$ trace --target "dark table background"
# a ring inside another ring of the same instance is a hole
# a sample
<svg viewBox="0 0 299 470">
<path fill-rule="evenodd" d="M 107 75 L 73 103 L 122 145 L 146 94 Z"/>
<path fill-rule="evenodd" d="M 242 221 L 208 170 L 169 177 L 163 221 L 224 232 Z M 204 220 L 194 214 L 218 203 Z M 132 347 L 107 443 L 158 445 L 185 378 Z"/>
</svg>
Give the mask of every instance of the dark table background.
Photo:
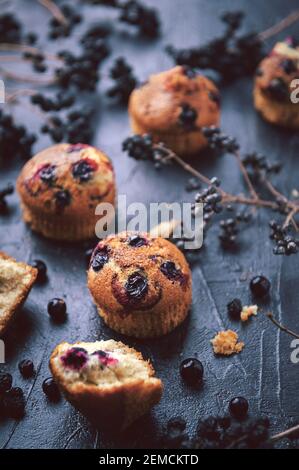
<svg viewBox="0 0 299 470">
<path fill-rule="evenodd" d="M 224 252 L 219 246 L 216 227 L 212 229 L 206 247 L 202 250 L 193 269 L 194 294 L 192 312 L 187 321 L 173 333 L 157 340 L 139 341 L 120 337 L 104 326 L 93 305 L 86 284 L 84 250 L 82 246 L 53 243 L 31 233 L 22 223 L 17 195 L 9 199 L 11 210 L 9 215 L 0 219 L 0 249 L 17 258 L 29 262 L 35 258 L 43 259 L 48 265 L 49 282 L 41 287 L 34 287 L 23 310 L 5 338 L 7 364 L 0 369 L 13 372 L 15 384 L 24 388 L 27 400 L 26 417 L 20 422 L 7 421 L 0 424 L 0 448 L 43 448 L 150 447 L 167 419 L 179 415 L 187 420 L 189 431 L 193 430 L 199 418 L 226 413 L 229 399 L 241 394 L 249 399 L 251 416 L 262 414 L 271 418 L 274 433 L 299 420 L 299 365 L 290 364 L 291 338 L 275 329 L 263 313 L 244 326 L 234 324 L 227 318 L 226 303 L 234 297 L 240 297 L 245 305 L 251 302 L 247 281 L 254 274 L 263 273 L 272 280 L 272 294 L 269 303 L 263 306 L 263 312 L 270 310 L 291 328 L 299 330 L 298 294 L 299 257 L 281 258 L 273 256 L 267 223 L 270 215 L 260 211 L 254 222 L 242 233 L 240 250 L 233 254 Z M 41 389 L 42 382 L 49 375 L 48 360 L 52 349 L 61 341 L 93 340 L 110 337 L 121 339 L 140 350 L 153 361 L 157 375 L 166 384 L 163 399 L 150 416 L 145 417 L 122 435 L 112 440 L 101 435 L 75 410 L 64 400 L 58 405 L 49 404 Z M 169 68 L 172 64 L 163 47 L 170 43 L 180 47 L 203 43 L 222 32 L 223 26 L 217 17 L 225 10 L 243 9 L 247 14 L 243 31 L 264 30 L 297 7 L 298 0 L 273 0 L 269 2 L 238 0 L 152 0 L 149 4 L 156 6 L 160 13 L 163 33 L 158 41 L 145 41 L 125 32 L 127 28 L 115 23 L 115 31 L 110 40 L 113 53 L 102 68 L 105 75 L 113 58 L 124 55 L 141 81 L 148 75 Z M 119 193 L 128 195 L 128 202 L 175 201 L 191 200 L 193 196 L 183 190 L 189 176 L 176 167 L 159 172 L 147 164 L 134 162 L 121 152 L 121 142 L 129 133 L 128 117 L 125 109 L 110 103 L 103 93 L 110 82 L 104 78 L 100 85 L 97 100 L 96 130 L 94 143 L 109 154 L 115 166 Z M 248 78 L 222 89 L 222 128 L 238 138 L 244 151 L 259 150 L 274 160 L 281 159 L 284 163 L 283 171 L 276 181 L 280 189 L 288 194 L 298 186 L 298 135 L 269 126 L 255 113 L 252 103 L 252 79 Z M 239 192 L 244 186 L 233 158 L 225 156 L 220 158 L 201 158 L 195 164 L 209 176 L 219 175 L 228 191 Z M 247 346 L 239 356 L 215 359 L 209 341 L 221 328 L 235 328 Z M 180 381 L 179 366 L 182 358 L 198 355 L 205 367 L 205 384 L 199 392 L 189 389 Z M 11 7 L 30 29 L 44 33 L 49 14 L 33 1 L 11 1 Z M 61 326 L 51 324 L 46 311 L 47 303 L 53 296 L 64 297 L 68 307 L 68 322 Z M 30 111 L 25 98 L 13 111 L 19 120 L 35 131 L 40 125 L 39 118 Z M 96 19 L 113 22 L 115 15 L 109 9 L 88 7 L 84 9 L 87 24 Z M 37 372 L 35 379 L 24 381 L 17 370 L 17 363 L 24 358 L 33 358 Z M 15 180 L 22 163 L 11 157 L 11 162 L 0 170 L 0 184 Z M 65 41 L 49 44 L 43 34 L 41 42 L 48 50 L 65 48 Z M 86 23 L 74 31 L 73 38 L 66 42 L 72 50 L 80 32 L 87 28 Z M 36 145 L 34 150 L 40 150 L 51 143 L 43 136 Z M 289 31 L 295 33 L 297 28 L 293 27 Z"/>
</svg>

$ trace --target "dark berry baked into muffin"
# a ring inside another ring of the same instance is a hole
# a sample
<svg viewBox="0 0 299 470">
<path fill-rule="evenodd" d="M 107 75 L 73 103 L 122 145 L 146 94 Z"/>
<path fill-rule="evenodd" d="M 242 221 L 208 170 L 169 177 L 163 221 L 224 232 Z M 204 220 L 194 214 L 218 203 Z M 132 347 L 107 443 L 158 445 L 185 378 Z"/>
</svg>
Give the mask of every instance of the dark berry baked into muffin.
<svg viewBox="0 0 299 470">
<path fill-rule="evenodd" d="M 206 146 L 207 142 L 201 131 L 201 127 L 218 126 L 220 119 L 220 96 L 218 90 L 212 81 L 202 75 L 197 74 L 191 69 L 182 66 L 177 66 L 171 70 L 154 75 L 140 88 L 133 91 L 129 101 L 129 112 L 131 120 L 131 126 L 134 133 L 139 134 L 151 134 L 155 142 L 163 142 L 175 152 L 181 155 L 189 155 L 194 154 Z"/>
<path fill-rule="evenodd" d="M 255 108 L 260 112 L 264 119 L 271 123 L 294 129 L 299 129 L 299 103 L 293 103 L 291 100 L 291 94 L 294 90 L 291 86 L 292 81 L 299 78 L 299 47 L 295 47 L 290 39 L 284 42 L 277 43 L 270 55 L 262 61 L 256 73 L 254 92 L 254 100 Z"/>
<path fill-rule="evenodd" d="M 17 188 L 20 196 L 24 219 L 31 227 L 35 231 L 49 238 L 72 241 L 90 238 L 94 236 L 96 223 L 95 208 L 99 202 L 108 202 L 114 205 L 115 195 L 115 181 L 113 167 L 108 157 L 99 150 L 88 145 L 80 144 L 59 144 L 46 149 L 38 154 L 26 163 L 21 172 L 17 182 Z"/>
<path fill-rule="evenodd" d="M 141 338 L 160 336 L 168 333 L 184 321 L 190 308 L 192 297 L 192 282 L 190 269 L 184 256 L 178 248 L 167 240 L 160 238 L 154 238 L 146 233 L 123 232 L 117 235 L 112 235 L 98 244 L 92 255 L 88 275 L 88 286 L 96 304 L 100 315 L 108 326 L 114 330 L 126 335 Z"/>
<path fill-rule="evenodd" d="M 139 352 L 119 342 L 109 340 L 90 343 L 81 342 L 74 344 L 63 343 L 56 347 L 50 359 L 50 368 L 56 382 L 69 402 L 84 414 L 94 423 L 102 428 L 110 428 L 110 430 L 119 430 L 128 426 L 134 421 L 146 413 L 161 400 L 163 388 L 161 380 L 154 377 L 155 372 L 150 363 L 144 360 Z"/>
</svg>

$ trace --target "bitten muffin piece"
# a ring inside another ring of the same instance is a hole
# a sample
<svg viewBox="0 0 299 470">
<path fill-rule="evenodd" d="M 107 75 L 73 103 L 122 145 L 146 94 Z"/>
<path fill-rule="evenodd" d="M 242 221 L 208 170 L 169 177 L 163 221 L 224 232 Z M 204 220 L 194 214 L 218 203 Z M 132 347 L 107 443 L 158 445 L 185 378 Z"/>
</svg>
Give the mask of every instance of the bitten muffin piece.
<svg viewBox="0 0 299 470">
<path fill-rule="evenodd" d="M 191 69 L 182 66 L 178 66 L 170 70 L 154 75 L 140 88 L 133 91 L 129 101 L 129 111 L 132 129 L 135 134 L 151 134 L 155 142 L 163 142 L 175 152 L 181 155 L 191 155 L 196 153 L 207 146 L 207 142 L 201 131 L 201 127 L 218 126 L 220 119 L 220 93 L 212 81 L 202 75 L 198 75 Z"/>
<path fill-rule="evenodd" d="M 19 309 L 26 299 L 37 277 L 38 270 L 24 263 L 19 262 L 0 251 L 0 336 L 2 336 L 17 310 Z"/>
<path fill-rule="evenodd" d="M 261 114 L 264 119 L 270 123 L 294 129 L 299 129 L 299 103 L 293 103 L 291 100 L 291 93 L 295 90 L 291 86 L 293 79 L 299 79 L 299 47 L 295 47 L 291 40 L 284 41 L 286 42 L 277 43 L 269 56 L 262 61 L 257 70 L 256 74 L 254 92 L 254 101 L 255 107 Z"/>
<path fill-rule="evenodd" d="M 91 343 L 80 342 L 72 345 L 67 343 L 63 343 L 56 347 L 50 359 L 50 368 L 54 378 L 69 402 L 84 414 L 95 424 L 113 431 L 123 429 L 147 412 L 160 401 L 163 389 L 161 380 L 154 377 L 155 371 L 149 362 L 144 361 L 140 353 L 120 342 L 110 340 Z"/>
<path fill-rule="evenodd" d="M 192 297 L 192 282 L 190 269 L 184 256 L 178 248 L 167 240 L 160 238 L 154 238 L 146 233 L 123 232 L 117 235 L 111 235 L 98 244 L 92 255 L 88 275 L 88 286 L 98 308 L 99 314 L 104 320 L 107 325 L 116 331 L 126 335 L 141 338 L 160 336 L 168 333 L 184 321 L 190 308 Z"/>
<path fill-rule="evenodd" d="M 103 202 L 114 204 L 115 196 L 115 182 L 113 168 L 111 163 L 107 156 L 97 149 L 88 145 L 80 144 L 59 144 L 46 149 L 27 162 L 22 170 L 17 182 L 17 188 L 20 196 L 24 219 L 31 227 L 35 231 L 49 238 L 73 241 L 91 238 L 95 235 L 95 224 L 99 218 L 95 216 L 95 209 L 98 203 Z"/>
</svg>

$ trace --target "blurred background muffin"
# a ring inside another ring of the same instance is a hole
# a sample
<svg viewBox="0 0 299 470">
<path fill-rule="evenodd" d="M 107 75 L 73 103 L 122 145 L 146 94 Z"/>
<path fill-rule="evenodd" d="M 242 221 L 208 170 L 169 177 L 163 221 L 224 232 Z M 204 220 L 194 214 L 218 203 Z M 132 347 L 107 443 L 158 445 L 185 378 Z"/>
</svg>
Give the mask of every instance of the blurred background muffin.
<svg viewBox="0 0 299 470">
<path fill-rule="evenodd" d="M 95 216 L 95 209 L 98 203 L 107 202 L 114 204 L 116 191 L 114 173 L 112 164 L 106 155 L 96 148 L 83 144 L 59 144 L 46 149 L 35 156 L 25 164 L 17 180 L 17 187 L 21 200 L 24 221 L 30 225 L 33 230 L 49 238 L 72 241 L 93 238 L 95 231 L 95 223 L 100 218 Z"/>
<path fill-rule="evenodd" d="M 129 113 L 133 132 L 137 134 L 151 134 L 155 142 L 164 142 L 167 146 L 180 155 L 194 155 L 208 144 L 201 131 L 201 127 L 217 126 L 220 121 L 220 94 L 213 82 L 204 76 L 198 74 L 188 67 L 178 66 L 170 70 L 151 76 L 145 84 L 132 92 L 129 102 Z"/>
</svg>

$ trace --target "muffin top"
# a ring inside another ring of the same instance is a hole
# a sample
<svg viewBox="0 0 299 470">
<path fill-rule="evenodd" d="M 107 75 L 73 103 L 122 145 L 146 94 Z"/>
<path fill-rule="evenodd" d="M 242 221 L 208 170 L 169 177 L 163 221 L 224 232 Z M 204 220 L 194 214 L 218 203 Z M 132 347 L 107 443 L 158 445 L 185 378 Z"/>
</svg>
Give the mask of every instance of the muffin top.
<svg viewBox="0 0 299 470">
<path fill-rule="evenodd" d="M 112 340 L 106 341 L 97 341 L 92 343 L 80 342 L 74 344 L 62 343 L 55 350 L 52 356 L 52 364 L 57 372 L 63 376 L 65 382 L 70 386 L 75 385 L 80 382 L 102 387 L 120 385 L 137 380 L 146 380 L 154 375 L 154 371 L 149 363 L 144 361 L 141 354 L 119 342 Z"/>
<path fill-rule="evenodd" d="M 291 83 L 295 78 L 299 79 L 299 47 L 297 47 L 289 40 L 277 43 L 268 57 L 263 60 L 259 66 L 256 73 L 256 85 L 265 95 L 274 100 L 280 102 L 287 102 L 291 103 L 290 99 L 290 95 L 293 89 L 291 87 Z"/>
<path fill-rule="evenodd" d="M 181 302 L 185 295 L 189 296 L 192 282 L 189 266 L 182 252 L 173 244 L 162 238 L 153 238 L 147 233 L 123 232 L 117 235 L 111 235 L 97 245 L 91 258 L 88 274 L 88 285 L 97 305 L 109 312 L 118 313 L 121 317 L 137 311 L 153 311 L 157 306 L 167 308 L 167 305 Z"/>
<path fill-rule="evenodd" d="M 87 211 L 94 213 L 94 209 L 98 203 L 106 199 L 110 194 L 114 193 L 115 187 L 113 167 L 108 157 L 96 148 L 83 144 L 59 144 L 48 148 L 39 153 L 26 163 L 19 176 L 17 183 L 17 187 L 23 202 L 33 210 L 55 215 L 74 216 L 79 216 Z"/>
<path fill-rule="evenodd" d="M 172 69 L 155 75 L 150 76 L 149 80 L 140 88 L 133 91 L 130 98 L 129 105 L 129 110 L 132 115 L 141 126 L 147 127 L 149 131 L 167 132 L 171 131 L 176 132 L 186 132 L 195 130 L 201 127 L 218 124 L 220 112 L 220 95 L 218 90 L 212 81 L 202 75 L 196 74 L 192 69 L 182 66 L 177 66 Z"/>
</svg>

